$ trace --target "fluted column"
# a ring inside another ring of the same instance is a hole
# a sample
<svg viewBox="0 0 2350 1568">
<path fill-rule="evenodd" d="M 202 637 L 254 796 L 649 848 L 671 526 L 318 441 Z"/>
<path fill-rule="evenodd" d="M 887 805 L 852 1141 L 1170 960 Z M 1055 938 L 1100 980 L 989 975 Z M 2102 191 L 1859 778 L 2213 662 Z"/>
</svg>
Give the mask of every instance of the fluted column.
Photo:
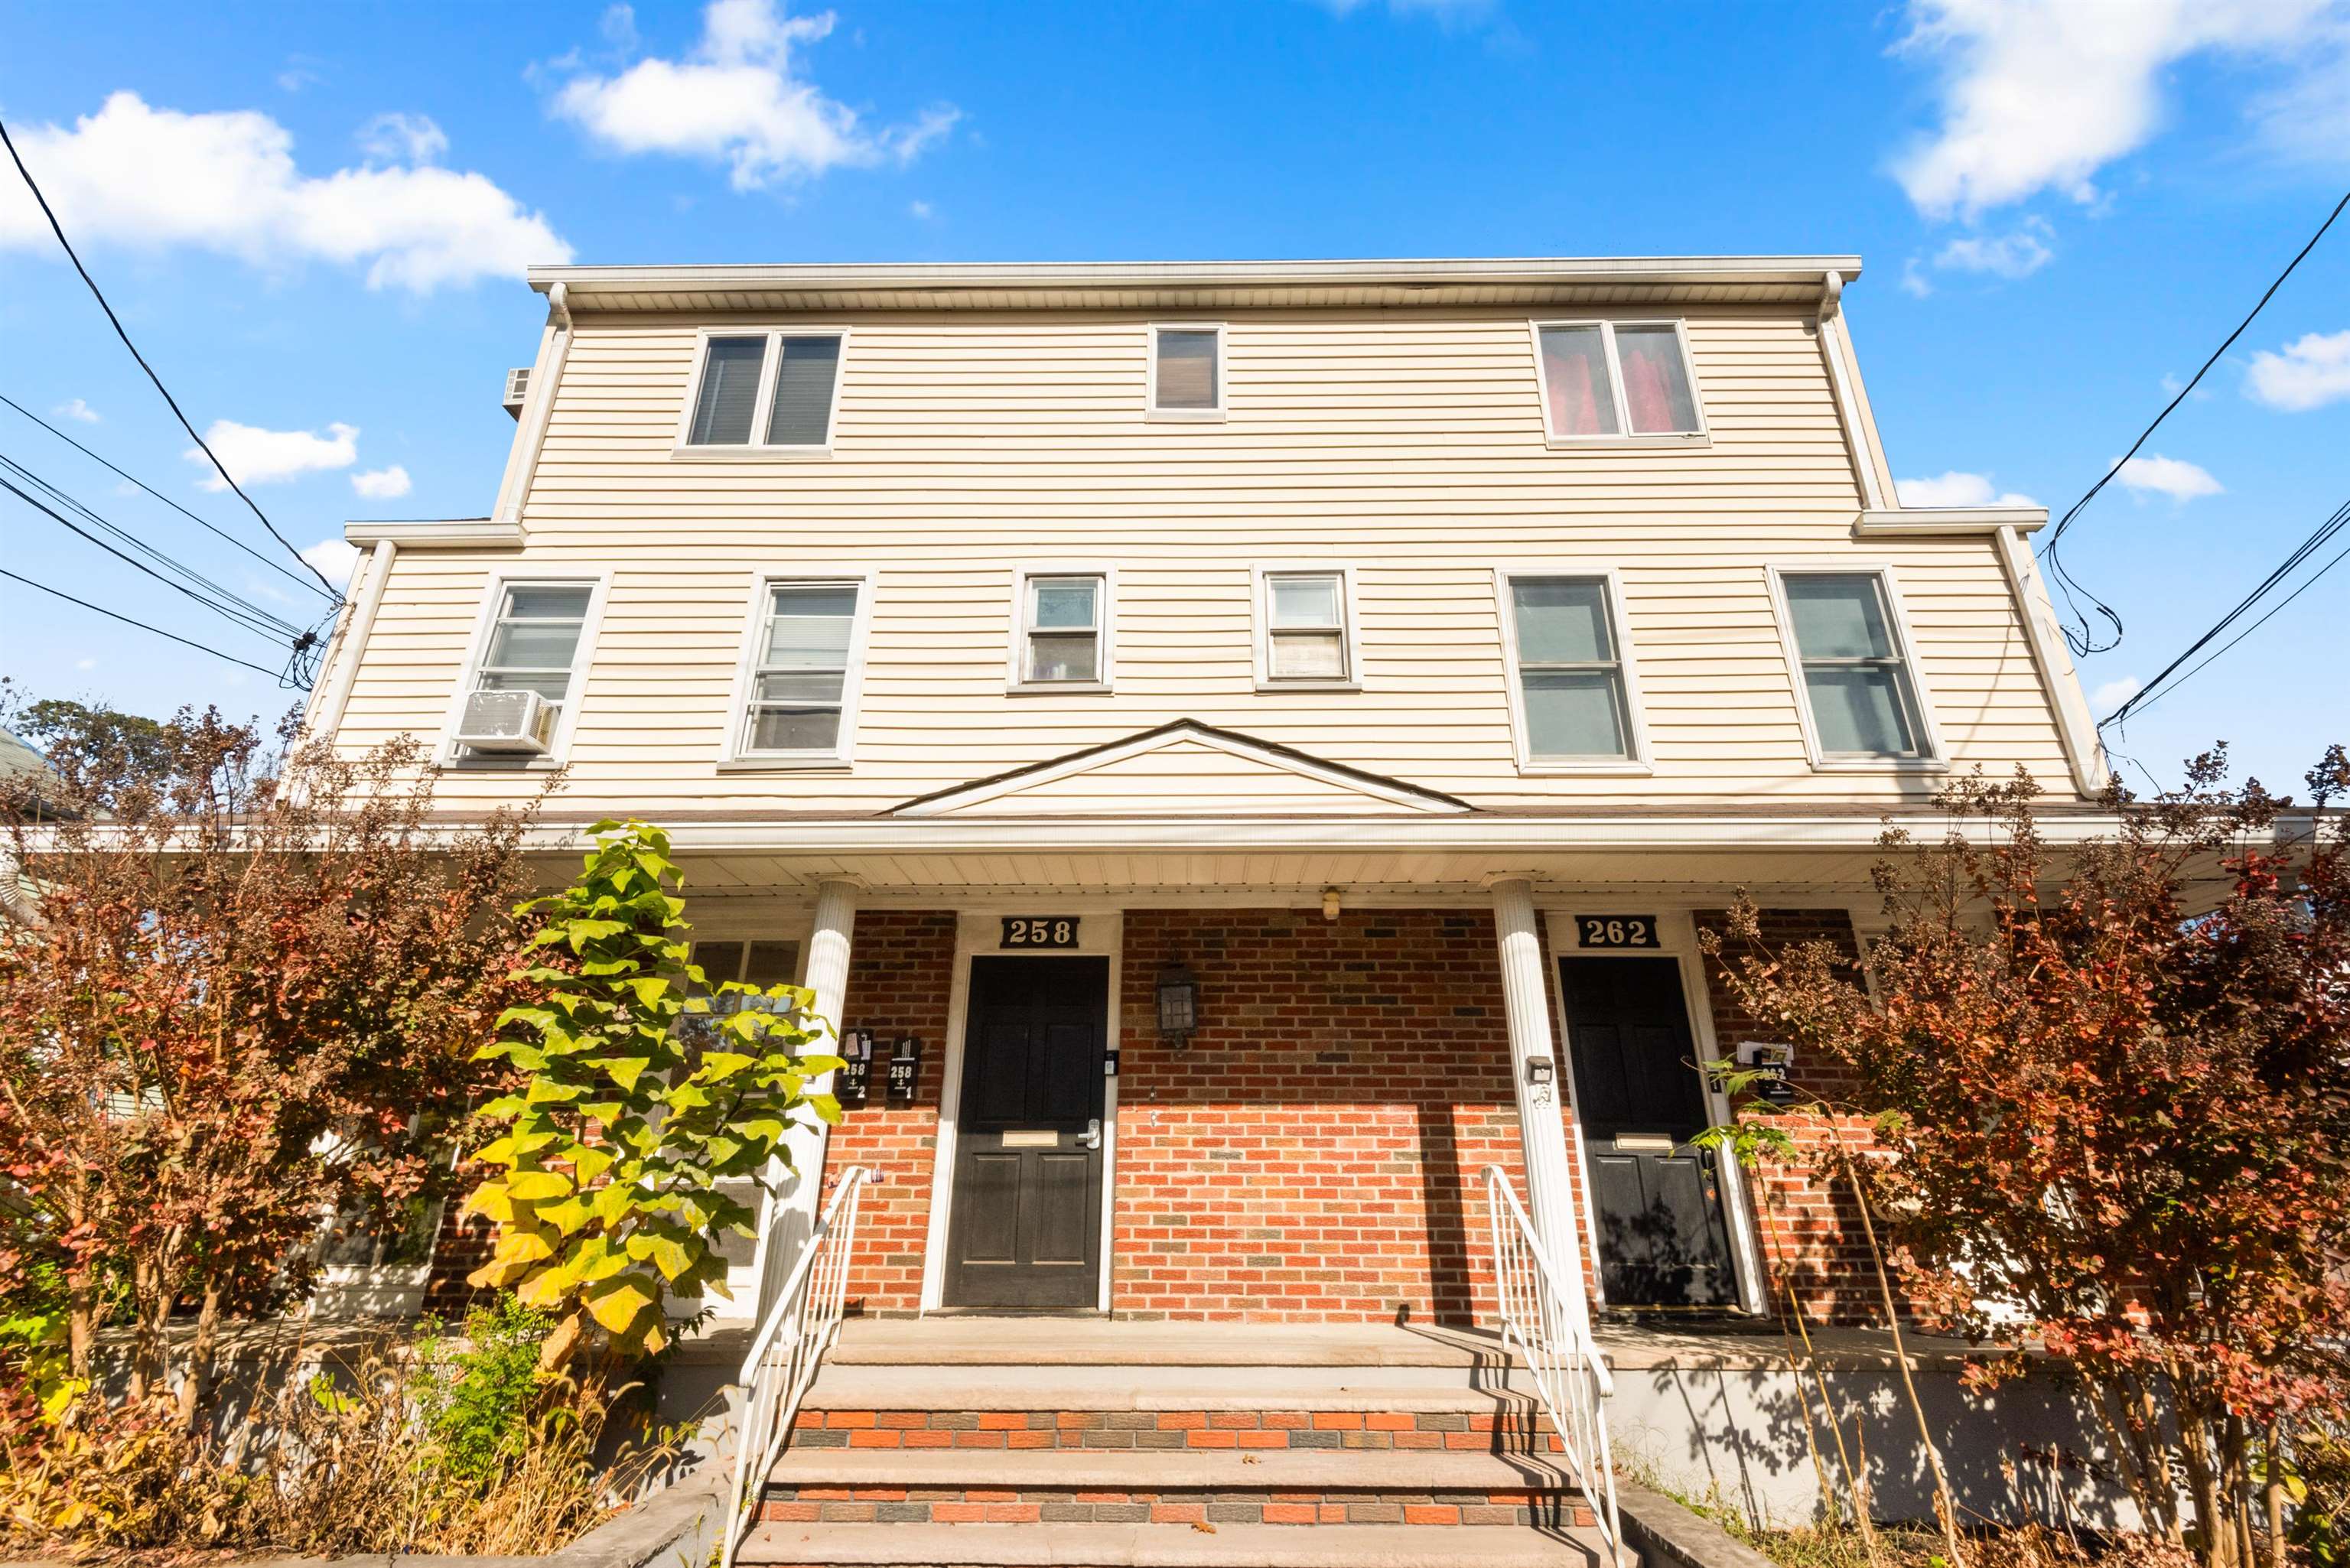
<svg viewBox="0 0 2350 1568">
<path fill-rule="evenodd" d="M 1563 1273 L 1559 1286 L 1579 1300 L 1583 1286 L 1582 1249 L 1577 1235 L 1571 1168 L 1562 1115 L 1565 1078 L 1555 1051 L 1545 982 L 1545 961 L 1528 879 L 1515 878 L 1496 882 L 1492 893 L 1527 1194 L 1534 1224 L 1555 1266 Z"/>
<path fill-rule="evenodd" d="M 763 1319 L 814 1226 L 821 1197 L 829 1127 L 813 1120 L 795 1127 L 786 1137 L 793 1168 L 778 1191 L 764 1202 L 753 1276 L 759 1282 L 755 1315 Z M 814 992 L 814 1013 L 827 1025 L 827 1036 L 816 1048 L 823 1054 L 837 1054 L 850 961 L 856 889 L 849 882 L 827 881 L 820 885 L 805 972 L 806 987 Z M 812 1086 L 815 1092 L 829 1092 L 833 1079 L 828 1073 Z M 771 1168 L 771 1177 L 782 1175 L 780 1162 Z"/>
</svg>

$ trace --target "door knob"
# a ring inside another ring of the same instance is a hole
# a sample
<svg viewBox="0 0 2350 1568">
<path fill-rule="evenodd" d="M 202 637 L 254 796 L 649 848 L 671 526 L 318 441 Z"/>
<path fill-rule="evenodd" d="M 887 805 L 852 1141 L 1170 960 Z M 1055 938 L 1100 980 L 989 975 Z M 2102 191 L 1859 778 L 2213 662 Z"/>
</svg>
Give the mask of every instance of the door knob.
<svg viewBox="0 0 2350 1568">
<path fill-rule="evenodd" d="M 1085 1132 L 1077 1136 L 1076 1140 L 1079 1147 L 1088 1149 L 1097 1149 L 1101 1147 L 1102 1123 L 1099 1117 L 1090 1119 Z"/>
</svg>

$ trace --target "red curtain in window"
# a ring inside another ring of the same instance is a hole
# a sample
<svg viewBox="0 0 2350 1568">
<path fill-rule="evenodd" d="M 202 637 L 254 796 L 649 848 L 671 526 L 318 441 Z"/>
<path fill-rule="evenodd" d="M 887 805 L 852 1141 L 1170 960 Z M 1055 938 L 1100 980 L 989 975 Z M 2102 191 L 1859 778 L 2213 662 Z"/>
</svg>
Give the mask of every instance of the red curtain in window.
<svg viewBox="0 0 2350 1568">
<path fill-rule="evenodd" d="M 1553 405 L 1553 429 L 1561 436 L 1597 434 L 1602 430 L 1589 358 L 1578 354 L 1554 358 L 1550 385 Z"/>
<path fill-rule="evenodd" d="M 1632 351 L 1627 348 L 1620 357 L 1630 429 L 1636 431 L 1672 431 L 1679 427 L 1671 394 L 1658 358 L 1649 351 Z"/>
</svg>

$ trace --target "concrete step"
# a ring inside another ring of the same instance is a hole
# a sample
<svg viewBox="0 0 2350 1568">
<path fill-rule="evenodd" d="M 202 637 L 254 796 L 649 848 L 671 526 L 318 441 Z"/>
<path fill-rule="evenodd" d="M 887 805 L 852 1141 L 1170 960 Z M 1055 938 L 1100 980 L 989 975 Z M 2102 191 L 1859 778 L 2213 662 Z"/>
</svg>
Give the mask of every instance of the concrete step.
<svg viewBox="0 0 2350 1568">
<path fill-rule="evenodd" d="M 1333 1525 L 1306 1530 L 1271 1526 L 1222 1525 L 1209 1532 L 1180 1524 L 1121 1526 L 1098 1524 L 892 1525 L 762 1523 L 750 1533 L 737 1561 L 763 1568 L 1601 1568 L 1609 1561 L 1595 1531 L 1468 1526 L 1435 1531 L 1405 1526 Z M 1637 1557 L 1627 1552 L 1621 1568 L 1638 1568 Z"/>
<path fill-rule="evenodd" d="M 1523 1367 L 1450 1366 L 1201 1366 L 1143 1364 L 1079 1365 L 1014 1363 L 886 1364 L 828 1357 L 803 1404 L 815 1410 L 1035 1411 L 1186 1411 L 1291 1410 L 1487 1414 L 1531 1406 L 1533 1396 Z"/>
<path fill-rule="evenodd" d="M 1564 1490 L 1575 1484 L 1563 1462 L 1539 1456 L 1459 1450 L 1413 1451 L 1297 1449 L 1245 1452 L 1232 1449 L 1153 1452 L 1057 1449 L 1012 1452 L 959 1449 L 793 1449 L 781 1456 L 767 1476 L 771 1488 L 1004 1489 L 1331 1490 Z"/>
<path fill-rule="evenodd" d="M 831 1366 L 1345 1366 L 1503 1367 L 1511 1362 L 1492 1336 L 1473 1330 L 1371 1324 L 1249 1324 L 1115 1321 L 1102 1318 L 933 1316 L 920 1319 L 848 1319 L 827 1358 Z"/>
<path fill-rule="evenodd" d="M 1140 1452 L 1232 1449 L 1257 1452 L 1285 1450 L 1559 1452 L 1559 1439 L 1529 1403 L 1499 1407 L 1488 1397 L 1481 1408 L 1422 1410 L 1275 1408 L 1134 1410 L 1065 1409 L 802 1409 L 790 1441 L 795 1449 L 1128 1450 Z"/>
</svg>

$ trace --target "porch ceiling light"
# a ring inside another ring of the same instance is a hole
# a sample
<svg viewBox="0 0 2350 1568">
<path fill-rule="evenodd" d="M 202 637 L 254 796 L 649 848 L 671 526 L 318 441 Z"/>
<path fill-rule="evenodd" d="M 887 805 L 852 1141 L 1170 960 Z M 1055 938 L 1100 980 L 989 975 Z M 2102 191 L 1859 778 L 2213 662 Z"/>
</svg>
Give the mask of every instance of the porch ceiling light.
<svg viewBox="0 0 2350 1568">
<path fill-rule="evenodd" d="M 1185 1047 L 1197 1025 L 1197 981 L 1180 962 L 1162 970 L 1157 981 L 1156 995 L 1159 1031 L 1163 1040 L 1179 1049 Z"/>
</svg>

